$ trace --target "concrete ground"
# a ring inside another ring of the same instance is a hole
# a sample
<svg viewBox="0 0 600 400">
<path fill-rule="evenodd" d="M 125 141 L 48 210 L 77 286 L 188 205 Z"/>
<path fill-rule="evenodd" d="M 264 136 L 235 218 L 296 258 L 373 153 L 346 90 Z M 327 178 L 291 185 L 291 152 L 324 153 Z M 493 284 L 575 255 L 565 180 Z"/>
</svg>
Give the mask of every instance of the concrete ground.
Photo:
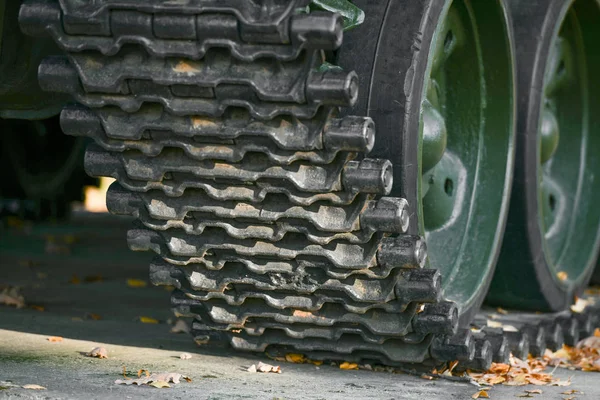
<svg viewBox="0 0 600 400">
<path fill-rule="evenodd" d="M 428 380 L 408 375 L 366 371 L 347 371 L 326 365 L 280 363 L 283 374 L 248 373 L 245 369 L 259 361 L 275 363 L 262 356 L 238 353 L 225 349 L 197 347 L 187 334 L 170 333 L 169 292 L 162 287 L 128 287 L 127 279 L 147 279 L 147 267 L 151 254 L 129 252 L 125 242 L 125 233 L 132 221 L 106 215 L 78 214 L 69 224 L 25 226 L 12 222 L 13 227 L 0 229 L 0 285 L 20 286 L 28 307 L 19 309 L 0 305 L 0 399 L 242 399 L 470 399 L 478 390 L 473 384 L 435 380 Z M 547 399 L 563 399 L 571 397 L 560 393 L 573 389 L 585 392 L 574 398 L 600 399 L 600 375 L 559 369 L 554 373 L 562 379 L 573 377 L 571 387 L 521 387 L 495 386 L 488 392 L 493 399 L 517 398 L 526 389 L 542 389 L 543 394 L 531 396 Z M 124 365 L 128 371 L 177 372 L 188 376 L 193 380 L 162 389 L 114 384 L 115 380 L 121 378 Z M 82 354 L 101 345 L 108 350 L 108 359 L 89 358 Z M 17 387 L 33 383 L 42 386 L 47 390 L 30 390 Z M 157 319 L 157 324 L 140 323 L 141 316 Z M 183 351 L 192 354 L 192 359 L 183 360 L 178 357 Z M 60 342 L 47 341 L 50 336 L 64 337 Z"/>
</svg>

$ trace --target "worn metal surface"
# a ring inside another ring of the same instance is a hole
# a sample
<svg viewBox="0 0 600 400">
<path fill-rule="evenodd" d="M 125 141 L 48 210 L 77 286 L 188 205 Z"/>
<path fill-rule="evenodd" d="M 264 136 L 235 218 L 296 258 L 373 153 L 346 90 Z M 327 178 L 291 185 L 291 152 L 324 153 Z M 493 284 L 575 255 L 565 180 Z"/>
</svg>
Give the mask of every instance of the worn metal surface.
<svg viewBox="0 0 600 400">
<path fill-rule="evenodd" d="M 153 251 L 160 257 L 151 265 L 152 282 L 179 287 L 172 299 L 178 313 L 196 316 L 197 337 L 225 338 L 237 349 L 259 351 L 281 345 L 338 359 L 355 354 L 359 359 L 370 353 L 389 362 L 419 362 L 430 358 L 429 349 L 433 334 L 450 336 L 457 331 L 458 309 L 447 301 L 425 308 L 422 304 L 440 301 L 441 280 L 438 272 L 422 270 L 427 259 L 424 239 L 406 234 L 410 223 L 405 199 L 385 197 L 393 185 L 390 161 L 365 158 L 373 145 L 376 128 L 369 118 L 351 116 L 337 119 L 337 107 L 352 105 L 357 97 L 356 74 L 336 68 L 317 68 L 326 60 L 324 51 L 340 47 L 342 34 L 341 16 L 327 12 L 296 13 L 294 1 L 262 3 L 259 14 L 250 3 L 199 1 L 182 7 L 156 2 L 146 4 L 109 2 L 75 8 L 65 1 L 59 5 L 33 1 L 22 7 L 20 19 L 23 30 L 29 33 L 49 32 L 63 49 L 77 51 L 42 61 L 39 72 L 40 84 L 47 90 L 67 91 L 85 106 L 67 107 L 60 117 L 66 133 L 94 138 L 99 144 L 87 148 L 85 169 L 92 175 L 118 178 L 109 191 L 107 205 L 112 212 L 136 216 L 141 223 L 127 233 L 130 249 Z M 124 42 L 143 44 L 117 51 Z"/>
</svg>

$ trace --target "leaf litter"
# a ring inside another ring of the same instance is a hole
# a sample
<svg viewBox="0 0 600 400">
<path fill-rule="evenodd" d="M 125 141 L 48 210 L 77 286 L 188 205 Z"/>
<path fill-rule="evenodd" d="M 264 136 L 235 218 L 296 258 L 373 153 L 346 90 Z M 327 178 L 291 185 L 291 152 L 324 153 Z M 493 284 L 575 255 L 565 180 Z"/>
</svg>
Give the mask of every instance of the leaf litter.
<svg viewBox="0 0 600 400">
<path fill-rule="evenodd" d="M 147 370 L 138 370 L 138 379 L 132 379 L 127 377 L 125 367 L 123 372 L 125 379 L 117 379 L 114 384 L 135 385 L 141 386 L 146 385 L 161 388 L 170 388 L 170 383 L 179 384 L 182 379 L 188 382 L 193 381 L 188 377 L 179 373 L 154 373 L 150 374 Z M 141 376 L 144 374 L 145 372 L 145 376 Z"/>
<path fill-rule="evenodd" d="M 85 354 L 89 357 L 94 357 L 102 359 L 107 359 L 108 357 L 107 353 L 108 354 L 107 350 L 103 347 L 97 347 Z"/>
<path fill-rule="evenodd" d="M 278 374 L 282 373 L 280 366 L 275 366 L 261 362 L 258 362 L 258 364 L 254 364 L 250 366 L 247 370 L 247 372 L 256 373 L 256 372 L 267 373 L 278 373 Z"/>
</svg>

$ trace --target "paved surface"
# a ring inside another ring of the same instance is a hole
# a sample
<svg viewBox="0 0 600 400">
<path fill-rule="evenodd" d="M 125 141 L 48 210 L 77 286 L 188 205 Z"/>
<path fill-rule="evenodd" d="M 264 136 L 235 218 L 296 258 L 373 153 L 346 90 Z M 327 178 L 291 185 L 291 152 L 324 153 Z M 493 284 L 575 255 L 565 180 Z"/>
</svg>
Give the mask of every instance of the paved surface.
<svg viewBox="0 0 600 400">
<path fill-rule="evenodd" d="M 149 287 L 133 288 L 126 285 L 127 278 L 147 279 L 147 267 L 151 254 L 129 252 L 125 243 L 125 231 L 131 224 L 130 220 L 101 215 L 80 214 L 69 224 L 12 227 L 0 230 L 0 285 L 21 285 L 27 304 L 43 307 L 44 311 L 0 306 L 0 382 L 9 381 L 16 385 L 37 384 L 48 388 L 42 391 L 11 388 L 0 390 L 0 399 L 185 399 L 469 399 L 478 390 L 474 385 L 437 380 L 431 381 L 407 375 L 361 371 L 344 371 L 334 367 L 281 363 L 283 374 L 251 374 L 244 369 L 258 361 L 271 362 L 264 357 L 235 353 L 225 349 L 197 347 L 188 335 L 170 333 L 169 293 L 163 288 Z M 123 366 L 129 371 L 144 369 L 154 372 L 178 372 L 193 378 L 191 383 L 183 382 L 168 389 L 115 385 L 114 381 L 120 378 Z M 586 393 L 575 398 L 600 399 L 600 375 L 558 369 L 555 374 L 564 379 L 572 376 L 572 387 L 541 387 L 543 394 L 535 397 L 546 399 L 563 399 L 565 389 L 576 389 Z M 541 388 L 496 386 L 489 391 L 492 399 L 516 398 L 527 389 Z M 105 346 L 109 353 L 109 359 L 92 359 L 81 354 L 97 346 Z M 145 324 L 138 321 L 140 316 L 156 318 L 160 324 Z M 51 343 L 46 339 L 50 336 L 62 336 L 63 342 Z M 187 361 L 178 358 L 183 351 L 194 356 Z M 60 244 L 48 247 L 49 234 Z M 66 241 L 76 240 L 72 245 L 60 245 L 66 234 Z M 101 316 L 100 320 L 89 319 L 91 314 Z"/>
</svg>

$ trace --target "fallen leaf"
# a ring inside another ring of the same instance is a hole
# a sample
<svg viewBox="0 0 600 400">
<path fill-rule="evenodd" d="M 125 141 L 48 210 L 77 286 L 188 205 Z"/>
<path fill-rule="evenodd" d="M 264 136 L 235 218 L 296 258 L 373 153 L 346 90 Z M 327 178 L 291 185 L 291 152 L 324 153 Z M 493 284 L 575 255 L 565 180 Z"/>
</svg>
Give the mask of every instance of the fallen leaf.
<svg viewBox="0 0 600 400">
<path fill-rule="evenodd" d="M 285 355 L 285 357 L 286 361 L 294 363 L 303 363 L 306 361 L 306 357 L 303 354 L 289 353 Z"/>
<path fill-rule="evenodd" d="M 80 278 L 76 275 L 74 274 L 70 280 L 69 279 L 69 283 L 74 284 L 80 284 L 81 282 Z"/>
<path fill-rule="evenodd" d="M 489 398 L 489 396 L 488 392 L 484 390 L 480 390 L 472 395 L 472 399 L 485 398 Z"/>
<path fill-rule="evenodd" d="M 181 378 L 191 383 L 191 379 L 179 373 L 154 373 L 147 376 L 136 379 L 116 380 L 114 384 L 137 385 L 148 385 L 154 382 L 161 382 L 179 384 Z M 125 375 L 125 366 L 124 368 L 124 377 Z"/>
<path fill-rule="evenodd" d="M 578 390 L 574 389 L 571 390 L 563 392 L 560 393 L 564 395 L 579 394 L 583 394 L 585 393 Z"/>
<path fill-rule="evenodd" d="M 29 308 L 33 309 L 37 311 L 43 312 L 45 311 L 45 307 L 44 306 L 34 305 L 29 305 Z"/>
<path fill-rule="evenodd" d="M 80 322 L 84 320 L 80 317 L 72 317 L 71 320 L 74 321 Z"/>
<path fill-rule="evenodd" d="M 17 287 L 10 287 L 10 286 L 3 289 L 0 293 L 0 304 L 11 306 L 15 306 L 18 309 L 24 308 L 25 306 L 24 296 L 20 294 L 20 289 Z"/>
<path fill-rule="evenodd" d="M 90 357 L 94 357 L 102 359 L 106 359 L 108 358 L 107 354 L 107 350 L 103 347 L 97 347 L 93 349 L 89 352 L 85 354 Z"/>
<path fill-rule="evenodd" d="M 86 313 L 84 317 L 87 319 L 97 320 L 101 320 L 103 318 L 99 315 L 94 313 Z"/>
<path fill-rule="evenodd" d="M 565 271 L 561 271 L 556 274 L 557 278 L 561 281 L 564 281 L 568 279 L 568 275 Z"/>
<path fill-rule="evenodd" d="M 168 382 L 162 381 L 155 381 L 150 383 L 147 385 L 152 386 L 158 388 L 169 388 L 171 387 Z"/>
<path fill-rule="evenodd" d="M 576 298 L 576 300 L 575 304 L 571 305 L 570 310 L 576 313 L 582 313 L 586 308 L 589 304 L 589 302 L 584 299 L 578 298 Z"/>
<path fill-rule="evenodd" d="M 499 314 L 506 315 L 508 314 L 508 311 L 500 307 L 499 306 L 496 310 Z"/>
<path fill-rule="evenodd" d="M 533 398 L 534 396 L 528 393 L 521 393 L 523 394 L 518 394 L 517 397 L 522 398 Z"/>
<path fill-rule="evenodd" d="M 126 281 L 128 286 L 134 288 L 146 287 L 147 285 L 147 281 L 138 279 L 127 279 L 127 281 Z"/>
<path fill-rule="evenodd" d="M 495 328 L 502 328 L 503 326 L 503 324 L 497 321 L 495 321 L 488 319 L 486 323 L 488 327 Z"/>
<path fill-rule="evenodd" d="M 159 322 L 159 321 L 153 318 L 144 316 L 140 316 L 139 319 L 140 322 L 148 324 L 158 324 Z"/>
<path fill-rule="evenodd" d="M 358 368 L 358 364 L 356 363 L 344 362 L 339 365 L 339 367 L 340 369 L 345 370 L 357 370 Z"/>
<path fill-rule="evenodd" d="M 46 279 L 48 276 L 48 274 L 43 272 L 37 272 L 36 275 L 38 279 Z"/>
<path fill-rule="evenodd" d="M 47 340 L 50 342 L 62 342 L 63 340 L 63 338 L 58 336 L 52 336 L 47 338 Z"/>
<path fill-rule="evenodd" d="M 141 370 L 138 370 L 137 374 L 138 378 L 142 376 L 142 374 L 145 374 L 146 377 L 149 377 L 150 375 L 149 371 L 144 369 L 139 369 Z"/>
<path fill-rule="evenodd" d="M 192 357 L 192 355 L 188 353 L 184 353 L 180 354 L 180 359 L 184 360 L 191 359 Z"/>
<path fill-rule="evenodd" d="M 191 330 L 186 321 L 182 320 L 177 320 L 177 321 L 170 331 L 172 333 L 190 333 Z"/>
<path fill-rule="evenodd" d="M 21 387 L 25 389 L 36 390 L 45 390 L 48 388 L 35 384 L 26 384 Z"/>
<path fill-rule="evenodd" d="M 280 366 L 275 366 L 268 364 L 260 362 L 257 364 L 255 364 L 251 366 L 246 370 L 249 372 L 255 372 L 270 373 L 268 372 L 275 373 L 280 373 L 282 372 Z"/>
<path fill-rule="evenodd" d="M 540 389 L 535 389 L 531 390 L 526 390 L 524 391 L 530 394 L 542 394 L 542 390 Z"/>
</svg>

